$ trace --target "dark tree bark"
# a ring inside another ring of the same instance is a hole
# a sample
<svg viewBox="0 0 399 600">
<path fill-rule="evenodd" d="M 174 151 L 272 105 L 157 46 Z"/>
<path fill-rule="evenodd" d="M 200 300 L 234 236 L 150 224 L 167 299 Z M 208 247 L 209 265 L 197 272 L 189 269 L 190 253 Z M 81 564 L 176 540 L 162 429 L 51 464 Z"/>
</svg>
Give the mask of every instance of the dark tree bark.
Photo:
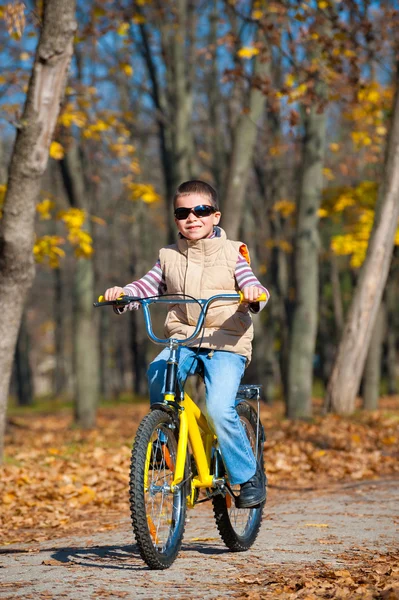
<svg viewBox="0 0 399 600">
<path fill-rule="evenodd" d="M 30 338 L 26 321 L 26 316 L 24 315 L 22 319 L 16 346 L 15 359 L 15 380 L 17 395 L 17 401 L 19 406 L 28 406 L 33 404 L 33 398 L 34 396 L 32 371 L 29 358 L 30 350 Z"/>
<path fill-rule="evenodd" d="M 47 166 L 49 149 L 65 88 L 67 73 L 73 51 L 73 37 L 76 29 L 75 14 L 76 0 L 44 0 L 43 22 L 24 109 L 19 125 L 9 171 L 7 192 L 0 227 L 0 304 L 2 315 L 0 322 L 0 371 L 2 375 L 0 383 L 0 460 L 3 454 L 5 421 L 9 384 L 16 342 L 26 296 L 31 286 L 35 271 L 32 251 L 34 238 L 35 203 L 40 190 L 41 178 Z"/>
</svg>

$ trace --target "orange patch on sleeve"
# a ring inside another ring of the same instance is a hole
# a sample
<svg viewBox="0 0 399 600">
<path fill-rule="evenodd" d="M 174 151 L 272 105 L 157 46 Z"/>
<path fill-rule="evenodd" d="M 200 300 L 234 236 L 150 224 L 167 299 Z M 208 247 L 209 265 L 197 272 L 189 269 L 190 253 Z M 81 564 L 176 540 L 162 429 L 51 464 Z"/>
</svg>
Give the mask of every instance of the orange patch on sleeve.
<svg viewBox="0 0 399 600">
<path fill-rule="evenodd" d="M 245 244 L 242 244 L 240 247 L 239 251 L 240 253 L 245 259 L 250 266 L 250 264 L 251 262 L 249 253 L 248 248 Z"/>
</svg>

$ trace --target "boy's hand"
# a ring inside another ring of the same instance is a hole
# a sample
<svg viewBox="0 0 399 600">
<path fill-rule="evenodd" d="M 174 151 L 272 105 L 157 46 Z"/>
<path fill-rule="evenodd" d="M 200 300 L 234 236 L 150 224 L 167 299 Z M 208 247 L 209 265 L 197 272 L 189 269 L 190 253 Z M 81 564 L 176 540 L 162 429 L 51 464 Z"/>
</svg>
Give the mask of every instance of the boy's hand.
<svg viewBox="0 0 399 600">
<path fill-rule="evenodd" d="M 246 287 L 241 290 L 243 295 L 243 297 L 242 302 L 247 303 L 252 303 L 257 302 L 259 297 L 266 292 L 265 291 L 264 289 L 256 286 L 249 286 L 247 287 Z"/>
<path fill-rule="evenodd" d="M 108 301 L 112 301 L 117 299 L 120 295 L 124 293 L 124 292 L 122 287 L 114 286 L 116 287 L 109 288 L 105 291 L 104 295 L 104 299 Z"/>
</svg>

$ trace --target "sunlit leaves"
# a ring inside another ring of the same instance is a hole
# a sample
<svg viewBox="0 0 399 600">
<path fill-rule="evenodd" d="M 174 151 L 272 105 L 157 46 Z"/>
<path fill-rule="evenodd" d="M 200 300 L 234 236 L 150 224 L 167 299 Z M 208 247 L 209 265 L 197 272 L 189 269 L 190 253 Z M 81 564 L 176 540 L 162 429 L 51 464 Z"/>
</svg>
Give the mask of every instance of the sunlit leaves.
<svg viewBox="0 0 399 600">
<path fill-rule="evenodd" d="M 87 122 L 87 115 L 81 110 L 70 102 L 67 103 L 59 117 L 59 123 L 63 126 L 67 128 L 71 127 L 73 125 L 78 126 L 76 127 L 81 128 L 85 126 Z"/>
<path fill-rule="evenodd" d="M 324 216 L 329 215 L 333 222 L 341 223 L 342 232 L 331 237 L 331 248 L 336 255 L 350 255 L 350 266 L 356 269 L 360 267 L 364 261 L 374 221 L 375 214 L 374 209 L 376 201 L 378 188 L 376 182 L 364 181 L 354 188 L 347 187 L 339 189 L 327 191 L 323 203 Z"/>
<path fill-rule="evenodd" d="M 354 146 L 358 150 L 365 147 L 369 147 L 373 154 L 378 157 L 381 151 L 387 133 L 386 126 L 386 115 L 392 104 L 393 94 L 393 88 L 382 85 L 376 81 L 372 81 L 362 85 L 357 94 L 351 110 L 347 112 L 346 117 L 353 125 L 353 130 L 351 135 Z"/>
<path fill-rule="evenodd" d="M 64 156 L 64 149 L 62 145 L 59 142 L 53 141 L 50 146 L 49 153 L 52 158 L 56 160 L 61 160 Z"/>
<path fill-rule="evenodd" d="M 47 198 L 42 201 L 36 205 L 36 209 L 40 216 L 41 221 L 42 220 L 49 220 L 52 218 L 51 211 L 55 206 L 55 202 Z"/>
<path fill-rule="evenodd" d="M 285 218 L 287 218 L 295 212 L 296 208 L 296 207 L 295 203 L 286 199 L 282 199 L 277 202 L 273 205 L 273 210 L 278 213 L 279 213 Z"/>
<path fill-rule="evenodd" d="M 118 27 L 116 31 L 117 31 L 117 34 L 121 36 L 125 36 L 129 30 L 130 24 L 125 22 L 122 22 Z"/>
<path fill-rule="evenodd" d="M 130 193 L 132 200 L 141 200 L 145 203 L 150 204 L 156 202 L 160 200 L 160 196 L 156 192 L 153 186 L 149 184 L 136 183 L 132 181 L 126 180 L 125 184 Z"/>
<path fill-rule="evenodd" d="M 133 74 L 133 68 L 130 64 L 126 63 L 120 63 L 120 69 L 125 75 L 130 76 Z"/>
<path fill-rule="evenodd" d="M 59 266 L 60 258 L 64 258 L 65 254 L 64 250 L 59 246 L 64 243 L 63 237 L 46 235 L 36 240 L 33 248 L 33 252 L 36 262 L 40 263 L 47 262 L 51 268 L 55 268 Z"/>
<path fill-rule="evenodd" d="M 57 218 L 64 222 L 68 230 L 68 238 L 75 250 L 75 255 L 80 258 L 88 258 L 93 254 L 92 238 L 88 232 L 83 229 L 86 219 L 86 214 L 84 210 L 72 208 L 66 211 L 62 211 L 58 213 Z"/>
<path fill-rule="evenodd" d="M 246 59 L 250 59 L 259 54 L 259 49 L 255 47 L 251 47 L 247 46 L 249 47 L 244 47 L 239 50 L 238 49 L 237 55 L 241 58 Z"/>
</svg>

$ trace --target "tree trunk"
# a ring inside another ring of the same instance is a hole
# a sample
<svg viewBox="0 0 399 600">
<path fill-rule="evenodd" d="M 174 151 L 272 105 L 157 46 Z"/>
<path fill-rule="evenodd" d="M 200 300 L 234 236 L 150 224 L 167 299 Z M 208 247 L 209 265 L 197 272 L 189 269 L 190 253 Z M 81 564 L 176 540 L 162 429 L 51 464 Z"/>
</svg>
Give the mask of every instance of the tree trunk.
<svg viewBox="0 0 399 600">
<path fill-rule="evenodd" d="M 376 410 L 378 407 L 378 403 L 380 392 L 381 370 L 382 350 L 386 321 L 386 310 L 385 303 L 381 301 L 380 306 L 374 326 L 366 360 L 363 384 L 363 408 L 367 410 Z"/>
<path fill-rule="evenodd" d="M 73 37 L 76 29 L 75 14 L 75 0 L 48 0 L 44 2 L 43 22 L 24 109 L 19 125 L 9 170 L 8 185 L 0 228 L 0 303 L 2 314 L 0 322 L 0 371 L 2 375 L 0 385 L 0 460 L 3 455 L 5 421 L 9 384 L 16 342 L 26 295 L 32 283 L 35 271 L 32 250 L 34 239 L 35 203 L 40 190 L 41 178 L 47 166 L 49 149 L 64 92 L 68 68 L 73 51 Z"/>
<path fill-rule="evenodd" d="M 319 113 L 316 108 L 310 108 L 304 117 L 305 136 L 303 146 L 302 175 L 298 208 L 294 263 L 296 292 L 291 334 L 288 370 L 288 383 L 287 414 L 289 418 L 305 418 L 311 416 L 312 410 L 311 399 L 312 395 L 313 365 L 317 327 L 319 274 L 318 265 L 319 240 L 318 233 L 318 213 L 322 193 L 326 118 L 324 113 Z"/>
<path fill-rule="evenodd" d="M 32 371 L 30 365 L 29 355 L 30 351 L 30 338 L 26 321 L 26 315 L 24 315 L 22 319 L 17 342 L 15 356 L 15 377 L 18 406 L 28 406 L 33 404 L 33 384 Z"/>
<path fill-rule="evenodd" d="M 330 274 L 332 290 L 333 308 L 335 325 L 338 336 L 339 337 L 342 331 L 344 322 L 343 305 L 339 272 L 337 261 L 337 257 L 333 254 L 330 254 Z"/>
<path fill-rule="evenodd" d="M 65 391 L 66 380 L 65 365 L 65 332 L 64 321 L 65 317 L 64 310 L 65 308 L 63 299 L 64 301 L 62 274 L 61 269 L 57 267 L 54 271 L 54 304 L 53 308 L 54 314 L 54 331 L 55 353 L 54 386 L 54 393 L 56 397 L 60 397 Z"/>
<path fill-rule="evenodd" d="M 253 155 L 258 131 L 258 121 L 265 107 L 266 96 L 257 88 L 251 87 L 249 91 L 247 106 L 243 108 L 235 127 L 233 139 L 233 144 L 227 176 L 225 199 L 222 205 L 223 213 L 222 225 L 230 239 L 238 239 L 240 232 L 240 227 L 247 183 L 253 159 Z M 268 58 L 257 56 L 253 59 L 255 61 L 254 76 L 262 78 L 266 77 L 269 73 L 270 65 Z"/>
<path fill-rule="evenodd" d="M 94 279 L 93 265 L 90 259 L 79 258 L 77 262 L 74 285 L 74 342 L 76 395 L 75 400 L 75 417 L 77 424 L 84 428 L 89 428 L 95 425 L 97 407 L 99 395 L 99 366 L 98 333 L 93 313 Z"/>
<path fill-rule="evenodd" d="M 395 268 L 391 273 L 386 288 L 387 318 L 388 328 L 387 326 L 386 341 L 387 351 L 386 362 L 388 385 L 388 394 L 395 395 L 398 393 L 398 380 L 399 374 L 398 370 L 397 349 L 396 351 L 397 344 L 399 320 L 398 316 L 397 295 L 398 291 L 397 278 L 398 273 Z"/>
<path fill-rule="evenodd" d="M 378 196 L 375 219 L 366 257 L 349 311 L 329 382 L 326 397 L 326 406 L 341 414 L 349 414 L 353 412 L 370 340 L 389 271 L 399 213 L 399 70 L 397 68 L 396 81 L 396 91 L 386 152 L 384 173 Z"/>
<path fill-rule="evenodd" d="M 75 389 L 75 417 L 77 424 L 84 428 L 89 428 L 95 426 L 96 412 L 99 395 L 99 351 L 98 330 L 96 324 L 96 320 L 98 316 L 93 307 L 93 301 L 95 297 L 93 260 L 89 258 L 79 258 L 76 262 L 74 282 L 74 339 Z M 84 161 L 83 154 L 79 152 L 79 148 L 75 144 L 61 162 L 61 169 L 70 205 L 85 210 L 87 217 L 90 213 L 90 188 L 87 180 L 84 175 Z M 91 227 L 87 218 L 87 230 Z"/>
<path fill-rule="evenodd" d="M 139 311 L 133 311 L 130 315 L 130 344 L 132 355 L 133 389 L 134 393 L 139 396 L 147 394 L 147 375 L 146 377 L 147 366 L 146 355 L 147 351 L 148 341 L 143 315 L 136 313 Z M 132 280 L 142 276 L 145 272 L 143 249 L 147 247 L 147 234 L 144 221 L 145 220 L 144 207 L 139 204 L 134 206 L 134 210 L 133 221 L 131 229 L 132 250 L 131 257 L 131 274 Z"/>
</svg>

